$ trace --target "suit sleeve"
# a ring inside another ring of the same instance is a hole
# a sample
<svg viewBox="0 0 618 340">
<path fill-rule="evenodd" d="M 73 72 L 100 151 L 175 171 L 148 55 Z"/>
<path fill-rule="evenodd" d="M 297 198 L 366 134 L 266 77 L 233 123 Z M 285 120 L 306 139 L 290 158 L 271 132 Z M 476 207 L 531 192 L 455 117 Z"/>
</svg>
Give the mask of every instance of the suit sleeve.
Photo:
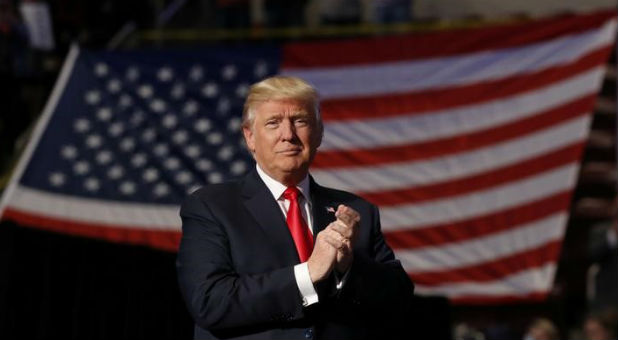
<svg viewBox="0 0 618 340">
<path fill-rule="evenodd" d="M 177 269 L 180 288 L 189 310 L 197 325 L 207 330 L 217 330 L 267 327 L 303 318 L 302 301 L 298 291 L 292 266 L 257 274 L 240 274 L 235 272 L 230 253 L 228 238 L 223 228 L 205 202 L 194 194 L 188 197 L 181 207 L 182 229 L 183 233 L 177 259 Z"/>
<path fill-rule="evenodd" d="M 355 252 L 354 261 L 350 270 L 348 280 L 342 290 L 340 298 L 371 315 L 372 318 L 391 320 L 395 318 L 403 318 L 411 311 L 414 287 L 410 279 L 391 249 L 387 244 L 381 231 L 379 212 L 376 206 L 371 205 L 372 211 L 370 242 L 372 253 Z"/>
</svg>

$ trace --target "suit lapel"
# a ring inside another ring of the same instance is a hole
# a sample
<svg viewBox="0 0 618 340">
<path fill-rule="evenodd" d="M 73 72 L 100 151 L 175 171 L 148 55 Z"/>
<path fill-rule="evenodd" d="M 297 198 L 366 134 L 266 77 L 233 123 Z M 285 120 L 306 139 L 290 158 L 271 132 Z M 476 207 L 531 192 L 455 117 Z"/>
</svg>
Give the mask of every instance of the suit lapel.
<svg viewBox="0 0 618 340">
<path fill-rule="evenodd" d="M 285 263 L 294 264 L 300 263 L 295 245 L 290 233 L 283 215 L 279 206 L 266 186 L 260 178 L 256 170 L 254 170 L 245 177 L 242 188 L 242 194 L 245 206 L 251 214 L 257 223 L 270 242 L 269 244 Z"/>
<path fill-rule="evenodd" d="M 326 226 L 336 219 L 334 213 L 339 203 L 330 200 L 328 196 L 324 194 L 324 189 L 320 186 L 310 176 L 310 185 L 312 205 L 313 223 L 313 234 L 315 235 L 327 227 Z"/>
</svg>

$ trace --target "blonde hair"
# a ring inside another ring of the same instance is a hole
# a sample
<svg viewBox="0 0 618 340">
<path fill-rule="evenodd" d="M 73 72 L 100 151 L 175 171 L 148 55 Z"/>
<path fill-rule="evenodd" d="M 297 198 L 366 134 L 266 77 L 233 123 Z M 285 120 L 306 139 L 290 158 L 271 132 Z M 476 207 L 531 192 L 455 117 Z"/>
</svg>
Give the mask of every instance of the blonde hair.
<svg viewBox="0 0 618 340">
<path fill-rule="evenodd" d="M 319 125 L 321 126 L 321 121 L 319 107 L 319 97 L 316 89 L 311 85 L 302 79 L 297 77 L 289 76 L 275 76 L 264 79 L 252 85 L 249 90 L 243 109 L 242 122 L 242 127 L 250 127 L 255 117 L 255 107 L 259 104 L 271 100 L 277 100 L 292 99 L 302 101 L 308 103 L 313 109 Z"/>
</svg>

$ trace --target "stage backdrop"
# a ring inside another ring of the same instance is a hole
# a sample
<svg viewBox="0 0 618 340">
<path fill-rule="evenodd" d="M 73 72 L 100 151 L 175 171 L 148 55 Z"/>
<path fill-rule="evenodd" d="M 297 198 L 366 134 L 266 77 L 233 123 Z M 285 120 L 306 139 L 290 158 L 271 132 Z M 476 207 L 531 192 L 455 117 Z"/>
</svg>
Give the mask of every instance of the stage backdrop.
<svg viewBox="0 0 618 340">
<path fill-rule="evenodd" d="M 282 45 L 237 46 L 191 50 L 148 50 L 117 52 L 93 52 L 73 47 L 37 127 L 2 200 L 2 219 L 37 228 L 172 251 L 176 250 L 180 236 L 178 206 L 183 197 L 200 186 L 241 176 L 254 166 L 241 138 L 241 109 L 249 84 L 272 74 L 298 75 L 315 85 L 321 93 L 325 135 L 311 172 L 319 183 L 357 193 L 380 206 L 383 233 L 417 286 L 418 294 L 448 296 L 453 303 L 498 303 L 544 299 L 551 290 L 582 151 L 588 135 L 591 114 L 616 32 L 616 13 L 611 11 L 495 26 L 359 39 L 293 43 Z"/>
</svg>

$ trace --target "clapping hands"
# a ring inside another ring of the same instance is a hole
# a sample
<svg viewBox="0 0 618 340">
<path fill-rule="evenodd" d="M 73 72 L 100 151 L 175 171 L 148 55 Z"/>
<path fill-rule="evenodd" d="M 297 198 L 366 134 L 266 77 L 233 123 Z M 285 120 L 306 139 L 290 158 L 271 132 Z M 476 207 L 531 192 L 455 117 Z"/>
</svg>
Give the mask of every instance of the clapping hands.
<svg viewBox="0 0 618 340">
<path fill-rule="evenodd" d="M 328 276 L 333 269 L 342 274 L 346 272 L 350 267 L 353 261 L 353 247 L 360 221 L 360 215 L 353 209 L 344 205 L 339 205 L 335 213 L 336 220 L 331 223 L 316 236 L 314 249 L 312 254 L 308 261 L 309 272 L 311 279 L 314 283 L 323 279 Z"/>
</svg>

